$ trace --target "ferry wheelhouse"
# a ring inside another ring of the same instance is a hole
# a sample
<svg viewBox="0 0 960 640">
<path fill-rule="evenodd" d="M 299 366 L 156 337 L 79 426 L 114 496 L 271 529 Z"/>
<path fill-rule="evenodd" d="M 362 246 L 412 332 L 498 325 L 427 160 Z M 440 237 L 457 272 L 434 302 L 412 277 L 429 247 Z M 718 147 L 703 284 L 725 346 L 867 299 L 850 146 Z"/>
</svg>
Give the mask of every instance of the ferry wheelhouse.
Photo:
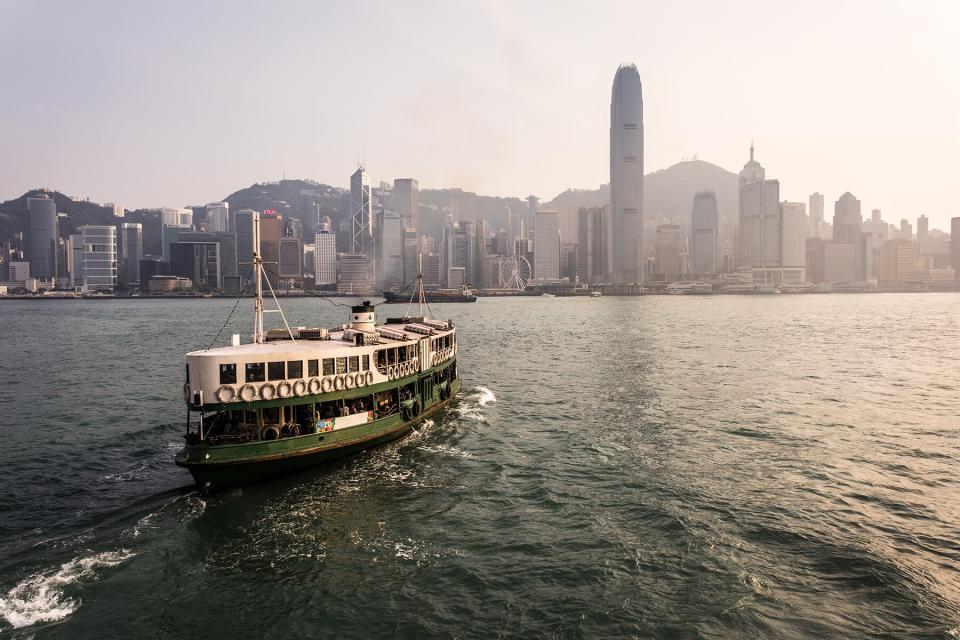
<svg viewBox="0 0 960 640">
<path fill-rule="evenodd" d="M 421 421 L 446 405 L 459 391 L 456 328 L 452 321 L 435 320 L 423 315 L 389 318 L 384 325 L 375 324 L 375 307 L 366 301 L 351 308 L 350 323 L 334 328 L 289 328 L 263 331 L 262 266 L 258 251 L 254 256 L 256 291 L 253 342 L 243 345 L 235 334 L 231 345 L 188 353 L 184 396 L 188 411 L 186 446 L 176 455 L 176 463 L 189 470 L 202 493 L 247 482 L 345 456 L 400 438 Z"/>
</svg>

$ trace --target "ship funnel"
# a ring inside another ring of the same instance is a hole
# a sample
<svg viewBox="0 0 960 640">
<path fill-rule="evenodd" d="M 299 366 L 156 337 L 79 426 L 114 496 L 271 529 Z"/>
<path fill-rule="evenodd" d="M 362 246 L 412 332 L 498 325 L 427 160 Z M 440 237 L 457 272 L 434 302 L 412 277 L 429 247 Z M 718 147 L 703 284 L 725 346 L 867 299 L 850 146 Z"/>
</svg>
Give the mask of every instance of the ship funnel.
<svg viewBox="0 0 960 640">
<path fill-rule="evenodd" d="M 374 308 L 369 301 L 364 301 L 360 304 L 352 307 L 351 326 L 352 329 L 363 331 L 375 331 L 375 317 Z"/>
</svg>

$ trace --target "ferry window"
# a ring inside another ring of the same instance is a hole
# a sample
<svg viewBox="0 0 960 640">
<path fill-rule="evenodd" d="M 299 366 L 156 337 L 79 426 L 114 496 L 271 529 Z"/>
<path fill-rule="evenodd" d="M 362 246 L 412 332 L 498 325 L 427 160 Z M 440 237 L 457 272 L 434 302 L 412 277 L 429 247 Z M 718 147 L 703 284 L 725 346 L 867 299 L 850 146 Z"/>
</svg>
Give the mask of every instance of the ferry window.
<svg viewBox="0 0 960 640">
<path fill-rule="evenodd" d="M 271 380 L 285 379 L 285 363 L 282 361 L 278 362 L 268 362 L 268 379 Z"/>
<path fill-rule="evenodd" d="M 237 382 L 236 371 L 236 364 L 220 364 L 219 368 L 220 370 L 220 384 L 234 384 Z"/>
<path fill-rule="evenodd" d="M 280 415 L 278 406 L 271 408 L 266 408 L 261 410 L 262 420 L 264 424 L 278 424 L 280 421 Z"/>
<path fill-rule="evenodd" d="M 315 377 L 319 375 L 319 361 L 315 359 L 311 360 L 308 360 L 308 376 Z"/>
<path fill-rule="evenodd" d="M 336 374 L 343 374 L 347 372 L 346 370 L 347 364 L 346 362 L 347 358 L 345 357 L 336 358 Z"/>
<path fill-rule="evenodd" d="M 303 377 L 303 360 L 299 361 L 288 361 L 287 366 L 288 378 L 299 378 Z"/>
<path fill-rule="evenodd" d="M 370 358 L 369 354 L 366 354 L 362 356 L 362 371 L 366 371 L 370 370 Z"/>
<path fill-rule="evenodd" d="M 353 373 L 359 371 L 359 356 L 350 356 L 348 362 L 349 368 L 349 372 Z"/>
<path fill-rule="evenodd" d="M 325 358 L 327 359 L 323 359 L 323 376 L 335 375 L 335 370 L 334 359 L 330 358 Z"/>
<path fill-rule="evenodd" d="M 265 367 L 264 363 L 246 363 L 245 368 L 245 380 L 247 383 L 256 382 L 263 382 L 265 379 Z"/>
</svg>

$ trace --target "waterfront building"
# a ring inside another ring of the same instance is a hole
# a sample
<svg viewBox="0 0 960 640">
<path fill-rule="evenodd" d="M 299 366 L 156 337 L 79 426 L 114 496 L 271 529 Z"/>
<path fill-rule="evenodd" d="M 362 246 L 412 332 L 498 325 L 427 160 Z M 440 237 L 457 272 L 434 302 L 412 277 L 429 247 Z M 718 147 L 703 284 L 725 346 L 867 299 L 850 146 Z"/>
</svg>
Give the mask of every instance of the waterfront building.
<svg viewBox="0 0 960 640">
<path fill-rule="evenodd" d="M 143 258 L 142 224 L 138 223 L 125 223 L 121 224 L 121 236 L 120 241 L 121 259 L 120 274 L 121 282 L 124 288 L 138 288 L 140 284 L 140 262 Z"/>
<path fill-rule="evenodd" d="M 338 258 L 338 277 L 337 288 L 338 292 L 361 295 L 367 294 L 372 292 L 369 276 L 370 258 L 362 253 L 339 253 Z"/>
<path fill-rule="evenodd" d="M 716 272 L 719 264 L 720 241 L 719 216 L 716 197 L 714 191 L 701 191 L 695 194 L 691 216 L 689 247 L 692 273 L 701 274 L 711 274 Z"/>
<path fill-rule="evenodd" d="M 782 235 L 781 244 L 781 266 L 805 269 L 806 212 L 804 203 L 784 201 L 781 206 L 781 217 L 780 226 Z"/>
<path fill-rule="evenodd" d="M 279 275 L 282 280 L 287 282 L 291 281 L 297 285 L 302 285 L 303 281 L 303 267 L 304 253 L 303 244 L 301 238 L 294 235 L 288 235 L 281 238 L 279 242 Z"/>
<path fill-rule="evenodd" d="M 178 242 L 170 243 L 170 254 L 169 269 L 171 275 L 191 280 L 198 290 L 205 291 L 223 290 L 223 284 L 221 263 L 220 244 L 216 242 Z"/>
<path fill-rule="evenodd" d="M 911 280 L 916 268 L 916 255 L 912 240 L 903 238 L 885 241 L 881 248 L 878 263 L 878 279 L 881 283 L 885 282 L 892 283 L 901 283 Z"/>
<path fill-rule="evenodd" d="M 680 225 L 658 225 L 656 229 L 655 248 L 655 272 L 668 280 L 676 279 L 685 272 L 682 265 L 683 243 L 683 234 Z"/>
<path fill-rule="evenodd" d="M 536 212 L 539 208 L 540 204 L 539 199 L 535 196 L 531 195 L 527 197 L 527 207 L 525 220 L 522 219 L 517 237 L 523 239 L 528 239 L 524 230 L 525 229 L 529 230 L 533 228 L 535 219 Z"/>
<path fill-rule="evenodd" d="M 423 283 L 425 288 L 438 289 L 441 287 L 441 255 L 434 253 L 424 253 L 422 256 L 423 272 Z"/>
<path fill-rule="evenodd" d="M 74 278 L 74 285 L 82 287 L 84 291 L 103 291 L 112 292 L 116 286 L 118 265 L 116 227 L 104 225 L 83 225 L 77 229 L 77 233 L 72 237 L 75 269 L 78 273 Z"/>
<path fill-rule="evenodd" d="M 871 232 L 876 241 L 880 241 L 885 240 L 887 235 L 887 225 L 884 224 L 881 217 L 881 211 L 878 209 L 873 209 L 871 213 L 871 226 L 870 224 Z"/>
<path fill-rule="evenodd" d="M 917 232 L 916 236 L 918 253 L 922 254 L 927 252 L 929 249 L 929 218 L 925 215 L 921 215 L 917 220 Z"/>
<path fill-rule="evenodd" d="M 57 253 L 58 223 L 55 200 L 46 196 L 27 198 L 30 223 L 30 252 L 29 257 L 31 276 L 43 280 L 52 280 L 57 274 Z"/>
<path fill-rule="evenodd" d="M 206 205 L 207 224 L 207 231 L 216 233 L 227 232 L 230 228 L 229 203 L 225 202 L 219 202 L 215 203 L 210 203 Z"/>
<path fill-rule="evenodd" d="M 6 281 L 16 283 L 20 286 L 25 286 L 26 281 L 31 278 L 31 266 L 29 261 L 12 260 L 7 263 L 8 272 Z"/>
<path fill-rule="evenodd" d="M 859 253 L 857 243 L 851 242 L 843 242 L 829 241 L 824 243 L 824 282 L 852 283 L 861 281 L 858 257 Z"/>
<path fill-rule="evenodd" d="M 376 233 L 377 239 L 377 253 L 376 262 L 377 276 L 376 281 L 385 289 L 390 289 L 397 284 L 402 287 L 403 273 L 403 223 L 399 213 L 381 208 L 377 215 Z"/>
<path fill-rule="evenodd" d="M 849 192 L 845 192 L 835 203 L 835 211 L 833 221 L 833 241 L 838 242 L 857 243 L 862 230 L 861 202 Z"/>
<path fill-rule="evenodd" d="M 419 185 L 417 180 L 410 178 L 394 179 L 393 194 L 394 209 L 400 216 L 403 229 L 414 229 L 418 234 L 420 230 L 419 207 Z"/>
<path fill-rule="evenodd" d="M 540 281 L 555 281 L 560 279 L 560 227 L 559 212 L 555 209 L 540 209 L 536 212 L 534 227 L 534 253 L 533 278 Z"/>
<path fill-rule="evenodd" d="M 824 195 L 817 192 L 809 196 L 809 227 L 807 231 L 807 237 L 824 238 Z"/>
<path fill-rule="evenodd" d="M 808 237 L 805 242 L 805 273 L 807 281 L 814 284 L 826 282 L 825 267 L 825 255 L 827 242 L 821 238 L 817 237 Z"/>
<path fill-rule="evenodd" d="M 327 225 L 321 225 L 321 229 L 315 234 L 314 267 L 314 277 L 316 286 L 336 284 L 337 280 L 337 267 L 336 234 L 329 227 L 329 218 L 327 218 Z"/>
<path fill-rule="evenodd" d="M 594 283 L 607 281 L 611 274 L 610 235 L 612 231 L 610 224 L 610 204 L 603 207 L 580 208 L 578 212 L 577 273 L 580 282 L 589 283 Z"/>
<path fill-rule="evenodd" d="M 610 177 L 613 278 L 615 282 L 640 282 L 643 277 L 643 185 L 644 150 L 642 84 L 636 65 L 620 65 L 615 76 L 612 89 L 610 127 Z M 533 274 L 538 277 L 536 269 Z"/>
</svg>

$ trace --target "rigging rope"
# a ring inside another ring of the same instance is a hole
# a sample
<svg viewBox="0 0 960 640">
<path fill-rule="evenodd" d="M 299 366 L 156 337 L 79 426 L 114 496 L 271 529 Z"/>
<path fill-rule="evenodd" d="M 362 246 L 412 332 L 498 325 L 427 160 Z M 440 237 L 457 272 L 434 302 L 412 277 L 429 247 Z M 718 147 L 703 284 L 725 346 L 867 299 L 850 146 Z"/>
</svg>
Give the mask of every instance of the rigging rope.
<svg viewBox="0 0 960 640">
<path fill-rule="evenodd" d="M 252 269 L 246 280 L 241 288 L 240 292 L 234 306 L 223 325 L 206 349 L 208 351 L 219 338 L 223 331 L 225 329 L 236 310 L 241 299 L 242 299 L 247 286 L 250 282 L 253 273 Z"/>
</svg>

